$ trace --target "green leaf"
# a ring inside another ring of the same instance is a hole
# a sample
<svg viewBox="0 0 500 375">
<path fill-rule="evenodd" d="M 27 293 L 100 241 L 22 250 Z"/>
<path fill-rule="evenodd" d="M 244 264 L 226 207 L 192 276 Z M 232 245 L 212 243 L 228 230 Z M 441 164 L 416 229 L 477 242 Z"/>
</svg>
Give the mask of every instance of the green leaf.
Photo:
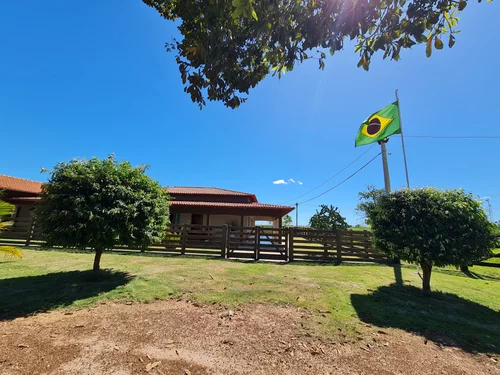
<svg viewBox="0 0 500 375">
<path fill-rule="evenodd" d="M 426 43 L 426 55 L 428 58 L 431 57 L 432 53 L 432 38 L 429 38 Z"/>
<path fill-rule="evenodd" d="M 253 8 L 252 11 L 252 16 L 254 20 L 258 20 L 258 18 L 257 14 Z"/>
<path fill-rule="evenodd" d="M 15 210 L 15 206 L 9 203 L 2 201 L 0 201 L 0 216 L 3 217 L 12 215 L 12 214 Z"/>
<path fill-rule="evenodd" d="M 451 34 L 449 38 L 449 42 L 448 44 L 449 48 L 452 48 L 455 43 L 455 37 L 452 35 Z"/>
<path fill-rule="evenodd" d="M 425 34 L 421 34 L 417 39 L 419 43 L 422 43 L 427 41 L 428 39 L 428 38 Z"/>
<path fill-rule="evenodd" d="M 363 56 L 359 61 L 357 65 L 358 68 L 362 66 L 363 64 Z"/>
<path fill-rule="evenodd" d="M 435 48 L 439 50 L 443 49 L 444 46 L 442 40 L 437 37 L 435 37 L 434 44 Z"/>
<path fill-rule="evenodd" d="M 365 71 L 369 71 L 369 61 L 364 55 L 362 59 L 363 61 L 362 66 Z"/>
<path fill-rule="evenodd" d="M 465 0 L 461 0 L 458 6 L 458 10 L 461 11 L 467 6 L 467 1 Z"/>
</svg>

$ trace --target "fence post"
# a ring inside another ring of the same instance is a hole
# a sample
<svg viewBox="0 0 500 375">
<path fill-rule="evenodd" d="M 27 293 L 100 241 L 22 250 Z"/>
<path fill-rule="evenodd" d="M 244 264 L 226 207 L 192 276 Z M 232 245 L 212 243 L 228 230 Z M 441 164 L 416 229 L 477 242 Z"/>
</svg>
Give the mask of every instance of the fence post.
<svg viewBox="0 0 500 375">
<path fill-rule="evenodd" d="M 327 260 L 328 258 L 328 235 L 326 232 L 323 238 L 323 248 L 324 246 L 323 256 L 324 260 Z"/>
<path fill-rule="evenodd" d="M 260 228 L 261 227 L 257 226 L 255 228 L 255 250 L 254 248 L 255 254 L 255 260 L 259 260 L 260 246 Z"/>
<path fill-rule="evenodd" d="M 342 235 L 340 230 L 337 230 L 336 233 L 336 238 L 337 256 L 337 262 L 339 265 L 342 261 Z"/>
<path fill-rule="evenodd" d="M 222 226 L 221 243 L 221 258 L 226 258 L 226 252 L 228 240 L 228 226 L 229 225 L 225 224 Z"/>
<path fill-rule="evenodd" d="M 280 233 L 282 230 L 283 232 L 281 233 L 280 234 L 280 243 L 281 241 L 281 239 L 284 238 L 285 252 L 286 261 L 289 261 L 289 245 L 288 232 L 289 234 L 288 228 L 284 228 L 284 230 L 282 229 L 280 229 Z M 281 237 L 281 234 L 284 234 L 283 235 L 283 237 Z"/>
<path fill-rule="evenodd" d="M 184 255 L 186 251 L 187 230 L 187 224 L 184 224 L 183 227 L 182 231 L 181 244 L 181 254 Z"/>
<path fill-rule="evenodd" d="M 34 222 L 34 218 L 32 215 L 31 218 L 28 228 L 27 234 L 27 238 L 25 244 L 25 246 L 29 246 L 31 242 L 32 232 L 33 234 Z"/>
<path fill-rule="evenodd" d="M 294 228 L 290 227 L 287 231 L 288 233 L 288 238 L 289 242 L 288 249 L 288 259 L 290 262 L 294 260 Z"/>
</svg>

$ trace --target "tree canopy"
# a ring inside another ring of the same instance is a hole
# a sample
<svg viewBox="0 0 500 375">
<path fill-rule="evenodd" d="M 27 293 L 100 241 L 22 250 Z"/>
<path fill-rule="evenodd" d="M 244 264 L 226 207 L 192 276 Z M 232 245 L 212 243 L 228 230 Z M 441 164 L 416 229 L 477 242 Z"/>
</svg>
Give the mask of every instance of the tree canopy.
<svg viewBox="0 0 500 375">
<path fill-rule="evenodd" d="M 492 233 L 492 225 L 484 211 L 480 202 L 476 201 L 472 195 L 460 190 L 440 190 L 432 188 L 425 188 L 412 190 L 405 189 L 387 195 L 383 195 L 376 199 L 367 212 L 373 234 L 375 247 L 387 253 L 390 257 L 402 259 L 411 263 L 419 264 L 423 271 L 423 289 L 425 293 L 430 293 L 430 278 L 433 265 L 439 267 L 453 265 L 458 267 L 471 264 L 489 257 L 494 243 Z"/>
<path fill-rule="evenodd" d="M 364 216 L 366 220 L 368 225 L 370 225 L 369 220 L 368 213 L 374 206 L 377 199 L 385 194 L 385 189 L 377 189 L 372 185 L 368 185 L 366 191 L 362 191 L 358 193 L 358 198 L 360 202 L 357 205 L 355 209 L 358 213 Z"/>
<path fill-rule="evenodd" d="M 59 246 L 73 248 L 90 248 L 96 251 L 94 270 L 99 270 L 101 253 L 106 249 L 111 249 L 117 245 L 134 246 L 143 248 L 154 242 L 159 241 L 165 236 L 168 222 L 169 209 L 168 204 L 169 198 L 165 189 L 145 174 L 146 166 L 133 167 L 129 162 L 118 161 L 111 155 L 105 159 L 93 158 L 89 160 L 78 159 L 56 164 L 47 183 L 42 186 L 41 201 L 36 210 L 36 217 L 47 246 Z"/>
<path fill-rule="evenodd" d="M 336 230 L 340 229 L 344 230 L 348 228 L 348 225 L 345 218 L 340 213 L 337 207 L 324 205 L 321 205 L 319 211 L 317 210 L 315 214 L 311 218 L 309 223 L 310 227 L 314 229 L 329 230 Z"/>
<path fill-rule="evenodd" d="M 289 215 L 287 215 L 283 217 L 282 222 L 283 227 L 287 228 L 291 226 L 293 221 L 291 216 Z"/>
<path fill-rule="evenodd" d="M 327 54 L 333 55 L 352 43 L 353 50 L 361 56 L 357 66 L 368 70 L 372 58 L 377 51 L 386 59 L 399 60 L 402 51 L 418 44 L 425 43 L 426 56 L 430 57 L 434 49 L 441 50 L 446 43 L 450 48 L 455 44 L 459 13 L 467 6 L 467 0 L 359 0 L 355 1 L 335 0 L 202 0 L 196 1 L 174 0 L 142 0 L 146 4 L 155 8 L 164 19 L 178 22 L 182 40 L 174 40 L 166 44 L 167 51 L 175 51 L 184 89 L 201 108 L 206 104 L 206 100 L 221 101 L 230 108 L 236 108 L 247 99 L 246 95 L 271 72 L 280 76 L 305 60 L 316 59 L 320 69 L 324 69 Z"/>
</svg>

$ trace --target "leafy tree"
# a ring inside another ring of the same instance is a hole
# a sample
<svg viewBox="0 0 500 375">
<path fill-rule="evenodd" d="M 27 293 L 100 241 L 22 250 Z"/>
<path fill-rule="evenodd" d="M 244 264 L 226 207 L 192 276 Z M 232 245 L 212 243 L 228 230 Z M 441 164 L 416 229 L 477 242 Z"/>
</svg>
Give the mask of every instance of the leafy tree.
<svg viewBox="0 0 500 375">
<path fill-rule="evenodd" d="M 451 48 L 455 43 L 459 13 L 467 6 L 467 0 L 377 0 L 373 1 L 297 0 L 202 0 L 196 1 L 174 0 L 142 0 L 146 4 L 155 8 L 164 19 L 177 22 L 182 38 L 166 44 L 167 51 L 176 51 L 176 57 L 185 91 L 202 108 L 207 99 L 221 101 L 230 108 L 236 108 L 247 99 L 241 94 L 246 94 L 271 72 L 280 76 L 305 60 L 314 59 L 318 61 L 320 69 L 324 69 L 327 52 L 332 55 L 346 47 L 355 46 L 354 51 L 360 55 L 358 66 L 368 70 L 373 55 L 379 51 L 385 59 L 399 60 L 401 51 L 417 44 L 425 43 L 426 55 L 430 57 L 433 49 L 442 50 L 445 43 Z M 357 42 L 349 44 L 349 40 Z"/>
<path fill-rule="evenodd" d="M 57 164 L 51 172 L 49 180 L 42 188 L 41 201 L 36 210 L 36 217 L 48 246 L 61 246 L 67 248 L 92 248 L 95 252 L 93 271 L 98 271 L 100 267 L 100 259 L 104 249 L 112 249 L 115 245 L 135 246 L 143 248 L 164 238 L 168 221 L 169 211 L 168 204 L 169 198 L 165 189 L 145 174 L 146 166 L 134 167 L 128 162 L 116 160 L 113 154 L 105 159 L 93 158 L 89 160 L 77 159 Z"/>
<path fill-rule="evenodd" d="M 404 189 L 378 198 L 368 210 L 367 214 L 372 225 L 375 247 L 385 252 L 392 257 L 400 258 L 409 262 L 419 264 L 423 272 L 423 294 L 430 294 L 430 282 L 432 267 L 436 266 L 441 267 L 449 265 L 460 266 L 474 263 L 490 256 L 493 245 L 492 226 L 480 203 L 474 199 L 471 194 L 467 194 L 461 190 L 440 190 L 432 188 L 425 188 L 413 190 Z"/>
<path fill-rule="evenodd" d="M 369 221 L 367 212 L 368 213 L 375 204 L 376 200 L 385 194 L 385 189 L 377 189 L 372 185 L 368 185 L 366 191 L 358 192 L 358 198 L 360 201 L 356 206 L 355 210 L 362 215 Z M 367 223 L 369 226 L 370 224 L 368 221 Z"/>
<path fill-rule="evenodd" d="M 0 200 L 0 218 L 10 218 L 15 210 L 15 206 L 9 203 Z M 12 246 L 0 246 L 0 253 L 17 258 L 22 258 L 22 252 L 19 248 Z M 6 230 L 12 223 L 11 221 L 0 221 L 0 232 Z"/>
<path fill-rule="evenodd" d="M 288 228 L 291 226 L 293 221 L 291 216 L 289 215 L 287 215 L 283 217 L 282 222 L 283 227 Z"/>
<path fill-rule="evenodd" d="M 329 230 L 337 230 L 339 229 L 346 230 L 348 227 L 345 217 L 342 216 L 338 210 L 338 207 L 329 206 L 325 205 L 320 205 L 320 211 L 316 210 L 316 213 L 310 218 L 309 226 L 314 229 Z"/>
</svg>

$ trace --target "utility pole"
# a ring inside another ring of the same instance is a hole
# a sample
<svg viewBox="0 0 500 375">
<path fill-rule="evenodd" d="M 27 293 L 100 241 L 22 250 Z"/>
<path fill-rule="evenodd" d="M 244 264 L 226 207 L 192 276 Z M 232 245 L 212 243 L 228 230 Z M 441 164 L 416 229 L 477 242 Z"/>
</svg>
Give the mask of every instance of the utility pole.
<svg viewBox="0 0 500 375">
<path fill-rule="evenodd" d="M 381 146 L 381 151 L 383 167 L 384 178 L 385 190 L 386 194 L 390 194 L 391 192 L 391 187 L 389 171 L 388 166 L 387 154 L 386 143 L 387 143 L 389 139 L 385 137 L 385 139 L 378 142 Z M 400 264 L 400 259 L 395 257 L 392 261 L 393 264 Z M 396 280 L 400 279 L 401 275 L 399 274 L 400 270 L 401 269 L 398 269 L 394 268 L 395 272 L 399 272 L 396 276 Z"/>
<path fill-rule="evenodd" d="M 298 219 L 298 207 L 299 203 L 298 202 L 295 204 L 296 208 L 296 217 L 295 226 L 297 227 L 299 226 Z"/>
<path fill-rule="evenodd" d="M 488 207 L 488 213 L 489 219 L 492 223 L 493 221 L 493 216 L 491 204 L 490 199 L 488 196 L 487 198 L 485 198 L 486 203 L 487 201 Z"/>
<path fill-rule="evenodd" d="M 398 90 L 395 91 L 398 109 L 398 113 L 400 125 L 401 137 L 403 156 L 404 160 L 405 172 L 406 176 L 407 188 L 410 189 L 410 185 L 409 178 L 407 162 L 405 146 L 403 132 L 402 120 L 401 118 L 400 103 L 398 94 Z"/>
<path fill-rule="evenodd" d="M 378 142 L 381 146 L 381 151 L 383 168 L 384 178 L 385 190 L 387 194 L 391 193 L 391 187 L 389 171 L 388 166 L 387 154 L 386 143 L 387 143 L 389 139 L 385 137 L 385 139 Z"/>
</svg>

